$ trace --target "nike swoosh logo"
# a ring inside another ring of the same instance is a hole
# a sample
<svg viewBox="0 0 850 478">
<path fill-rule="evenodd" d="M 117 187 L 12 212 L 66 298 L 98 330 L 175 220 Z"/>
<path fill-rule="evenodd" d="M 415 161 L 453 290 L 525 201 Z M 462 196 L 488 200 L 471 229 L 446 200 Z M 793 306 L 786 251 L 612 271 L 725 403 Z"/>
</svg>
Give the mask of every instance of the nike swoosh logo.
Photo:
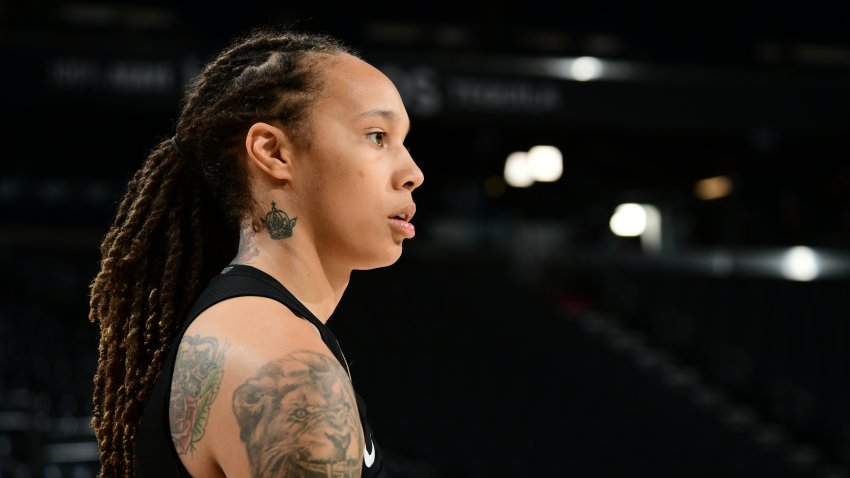
<svg viewBox="0 0 850 478">
<path fill-rule="evenodd" d="M 375 460 L 375 450 L 374 443 L 370 440 L 372 450 L 370 454 L 364 445 L 364 462 L 367 468 L 370 468 L 373 464 Z"/>
</svg>

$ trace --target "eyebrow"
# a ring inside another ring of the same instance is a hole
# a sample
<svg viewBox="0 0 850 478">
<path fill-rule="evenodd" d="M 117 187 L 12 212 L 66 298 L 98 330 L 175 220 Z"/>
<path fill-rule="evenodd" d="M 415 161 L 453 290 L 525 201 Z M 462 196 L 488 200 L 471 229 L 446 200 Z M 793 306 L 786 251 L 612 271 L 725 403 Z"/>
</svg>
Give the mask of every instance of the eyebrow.
<svg viewBox="0 0 850 478">
<path fill-rule="evenodd" d="M 358 117 L 364 118 L 373 117 L 380 117 L 396 123 L 400 121 L 399 115 L 395 111 L 382 109 L 374 109 L 359 114 Z M 408 125 L 407 133 L 408 135 L 412 126 Z"/>
</svg>

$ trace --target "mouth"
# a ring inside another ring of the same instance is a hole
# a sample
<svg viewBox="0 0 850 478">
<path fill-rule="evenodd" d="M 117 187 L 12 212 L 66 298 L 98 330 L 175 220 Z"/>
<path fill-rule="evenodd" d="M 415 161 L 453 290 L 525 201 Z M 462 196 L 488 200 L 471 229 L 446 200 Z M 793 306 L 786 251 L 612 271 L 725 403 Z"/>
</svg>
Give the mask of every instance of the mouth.
<svg viewBox="0 0 850 478">
<path fill-rule="evenodd" d="M 393 228 L 404 237 L 408 239 L 415 237 L 415 227 L 409 221 L 411 220 L 415 213 L 416 208 L 414 203 L 411 203 L 396 211 L 394 215 L 387 216 Z"/>
<path fill-rule="evenodd" d="M 416 207 L 414 203 L 411 203 L 398 210 L 392 215 L 388 216 L 388 219 L 393 219 L 402 221 L 409 222 L 415 214 L 416 210 Z"/>
</svg>

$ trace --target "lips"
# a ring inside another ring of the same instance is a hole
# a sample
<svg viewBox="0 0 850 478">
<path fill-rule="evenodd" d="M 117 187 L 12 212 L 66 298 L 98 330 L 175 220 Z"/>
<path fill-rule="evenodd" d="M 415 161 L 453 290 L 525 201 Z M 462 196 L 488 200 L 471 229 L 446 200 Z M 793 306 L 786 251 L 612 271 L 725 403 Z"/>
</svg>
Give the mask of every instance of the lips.
<svg viewBox="0 0 850 478">
<path fill-rule="evenodd" d="M 399 209 L 389 216 L 387 217 L 390 219 L 394 219 L 409 222 L 415 214 L 416 210 L 415 203 L 410 203 Z"/>
<path fill-rule="evenodd" d="M 409 239 L 415 237 L 415 227 L 409 223 L 410 219 L 414 216 L 416 208 L 414 203 L 411 203 L 399 209 L 394 213 L 388 217 L 390 223 L 395 230 L 406 238 Z"/>
</svg>

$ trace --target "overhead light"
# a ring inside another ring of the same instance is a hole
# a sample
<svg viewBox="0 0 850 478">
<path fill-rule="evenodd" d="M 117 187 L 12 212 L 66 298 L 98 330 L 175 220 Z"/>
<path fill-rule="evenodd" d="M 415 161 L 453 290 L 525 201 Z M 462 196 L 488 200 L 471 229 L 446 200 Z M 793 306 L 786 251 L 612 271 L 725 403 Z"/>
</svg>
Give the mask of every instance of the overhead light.
<svg viewBox="0 0 850 478">
<path fill-rule="evenodd" d="M 534 180 L 542 182 L 553 182 L 558 180 L 561 176 L 563 172 L 563 160 L 561 152 L 556 146 L 538 145 L 529 149 L 528 154 L 528 161 L 531 173 Z"/>
<path fill-rule="evenodd" d="M 584 56 L 586 57 L 580 57 L 573 60 L 570 69 L 570 73 L 575 80 L 580 81 L 588 81 L 593 80 L 601 76 L 602 70 L 602 64 L 600 60 L 594 57 Z"/>
<path fill-rule="evenodd" d="M 536 181 L 543 182 L 556 182 L 563 174 L 563 159 L 560 151 L 556 146 L 538 145 L 530 148 L 528 152 L 512 152 L 506 160 L 504 172 L 505 183 L 514 187 L 529 187 Z"/>
<path fill-rule="evenodd" d="M 609 227 L 615 235 L 623 237 L 639 237 L 642 248 L 644 252 L 652 254 L 661 252 L 662 240 L 661 232 L 662 224 L 660 211 L 655 206 L 648 204 L 625 203 L 617 206 L 609 221 Z"/>
<path fill-rule="evenodd" d="M 819 274 L 819 261 L 817 256 L 813 250 L 805 246 L 797 246 L 789 249 L 785 254 L 782 261 L 781 270 L 784 277 L 791 280 L 802 281 L 810 281 L 816 278 Z"/>
<path fill-rule="evenodd" d="M 528 153 L 524 152 L 513 152 L 508 157 L 505 164 L 504 173 L 505 182 L 509 185 L 513 187 L 523 188 L 532 185 L 535 181 L 533 177 L 528 159 Z"/>
<path fill-rule="evenodd" d="M 647 223 L 647 216 L 645 208 L 642 205 L 634 203 L 626 203 L 618 206 L 610 219 L 609 224 L 610 229 L 615 235 L 623 237 L 637 237 L 644 233 Z"/>
</svg>

